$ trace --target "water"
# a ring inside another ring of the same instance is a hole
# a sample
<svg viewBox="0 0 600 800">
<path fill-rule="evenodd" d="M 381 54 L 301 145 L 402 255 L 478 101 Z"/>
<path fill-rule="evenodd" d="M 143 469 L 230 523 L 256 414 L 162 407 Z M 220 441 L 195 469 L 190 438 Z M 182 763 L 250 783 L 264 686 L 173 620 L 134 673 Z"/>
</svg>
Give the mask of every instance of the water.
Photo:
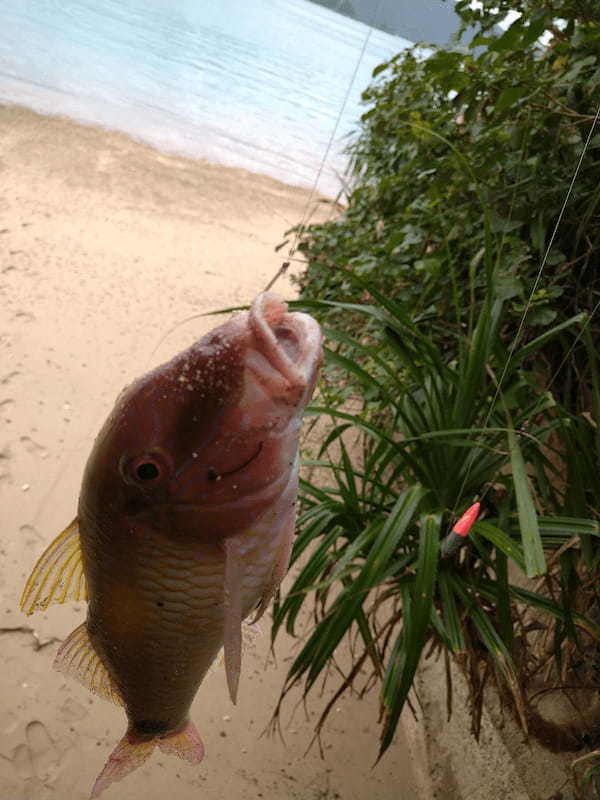
<svg viewBox="0 0 600 800">
<path fill-rule="evenodd" d="M 159 148 L 268 174 L 292 184 L 313 186 L 370 28 L 306 0 L 73 0 L 2 0 L 0 7 L 0 102 L 20 103 L 40 112 L 63 114 L 80 121 L 122 130 Z M 361 113 L 360 92 L 369 84 L 373 67 L 408 45 L 406 40 L 372 29 L 318 186 L 325 194 L 335 194 L 346 162 L 342 150 Z"/>
</svg>

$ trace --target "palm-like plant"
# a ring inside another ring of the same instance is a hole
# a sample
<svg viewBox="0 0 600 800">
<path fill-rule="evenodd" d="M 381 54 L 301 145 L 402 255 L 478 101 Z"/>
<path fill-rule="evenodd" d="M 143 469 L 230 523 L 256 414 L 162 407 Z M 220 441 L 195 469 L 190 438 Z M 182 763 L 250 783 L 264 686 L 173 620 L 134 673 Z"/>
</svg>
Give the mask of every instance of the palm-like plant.
<svg viewBox="0 0 600 800">
<path fill-rule="evenodd" d="M 532 577 L 546 574 L 546 553 L 600 535 L 599 523 L 590 517 L 542 516 L 579 510 L 561 476 L 570 451 L 564 447 L 564 435 L 574 437 L 575 448 L 581 433 L 547 391 L 540 391 L 530 366 L 533 353 L 568 327 L 586 325 L 583 314 L 572 318 L 520 348 L 508 348 L 502 340 L 503 301 L 491 288 L 474 330 L 458 342 L 454 354 L 442 352 L 424 336 L 403 307 L 352 275 L 370 300 L 365 305 L 301 301 L 296 305 L 316 311 L 337 308 L 340 314 L 366 316 L 372 336 L 356 341 L 338 329 L 328 329 L 327 363 L 363 398 L 360 409 L 353 414 L 333 402 L 313 406 L 311 414 L 329 416 L 332 425 L 316 459 L 307 462 L 329 478 L 302 482 L 302 508 L 292 560 L 299 568 L 292 586 L 276 605 L 272 632 L 273 640 L 283 626 L 294 635 L 300 610 L 312 599 L 315 626 L 290 668 L 276 712 L 290 689 L 300 683 L 306 695 L 334 663 L 336 647 L 349 635 L 354 660 L 319 719 L 318 732 L 340 694 L 352 686 L 362 692 L 379 684 L 383 719 L 379 756 L 390 746 L 426 643 L 442 647 L 465 668 L 473 689 L 475 733 L 479 730 L 483 684 L 491 674 L 507 689 L 523 726 L 527 728 L 526 673 L 523 660 L 515 657 L 514 637 L 527 644 L 532 613 L 553 620 L 555 635 L 579 644 L 577 630 L 599 640 L 600 628 L 577 611 L 573 590 L 556 600 L 542 592 L 510 583 L 515 570 Z M 440 544 L 455 520 L 476 499 L 481 499 L 483 512 L 459 557 L 441 558 Z M 364 445 L 359 453 L 348 445 L 348 433 L 359 431 Z M 367 665 L 371 667 L 360 688 L 357 684 Z"/>
</svg>

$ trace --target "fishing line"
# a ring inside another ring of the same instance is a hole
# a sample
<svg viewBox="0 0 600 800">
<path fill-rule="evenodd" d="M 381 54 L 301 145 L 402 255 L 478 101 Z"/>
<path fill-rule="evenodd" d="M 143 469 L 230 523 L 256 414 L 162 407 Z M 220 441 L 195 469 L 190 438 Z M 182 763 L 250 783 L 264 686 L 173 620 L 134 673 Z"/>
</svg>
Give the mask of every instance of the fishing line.
<svg viewBox="0 0 600 800">
<path fill-rule="evenodd" d="M 499 379 L 482 428 L 487 427 L 500 393 L 502 385 L 520 336 L 535 293 L 540 282 L 550 251 L 552 247 L 569 201 L 576 181 L 578 177 L 594 131 L 600 117 L 600 104 L 599 104 L 573 175 L 547 247 L 519 323 L 517 331 L 509 349 L 508 355 Z M 455 513 L 461 499 L 473 465 L 475 454 L 474 449 L 468 457 L 467 470 L 457 497 L 453 511 Z M 486 496 L 491 487 L 491 482 L 481 496 L 480 501 Z M 600 304 L 595 307 L 590 316 L 588 323 Z M 576 343 L 576 339 L 565 358 L 569 355 Z M 481 435 L 474 443 L 479 443 L 483 441 Z M 553 377 L 551 382 L 555 379 L 557 372 Z M 583 328 L 579 335 L 583 334 Z M 560 366 L 564 365 L 564 359 Z"/>
<path fill-rule="evenodd" d="M 384 0 L 380 0 L 369 23 L 368 30 L 366 35 L 353 72 L 349 82 L 340 108 L 326 147 L 322 157 L 306 203 L 303 215 L 300 222 L 296 227 L 294 237 L 286 258 L 280 267 L 263 291 L 269 291 L 279 278 L 286 273 L 297 249 L 298 241 L 303 230 L 310 217 L 310 209 L 316 190 L 317 186 L 326 164 L 340 123 L 372 33 L 375 24 L 379 16 Z"/>
<path fill-rule="evenodd" d="M 305 265 L 305 260 L 294 257 L 300 235 L 310 217 L 310 210 L 319 180 L 321 176 L 330 153 L 338 128 L 372 33 L 373 27 L 379 17 L 384 0 L 379 0 L 378 4 L 369 23 L 367 32 L 353 72 L 326 147 L 322 157 L 314 180 L 299 224 L 297 225 L 292 244 L 285 259 L 277 271 L 262 291 L 269 291 L 280 277 L 286 273 L 292 261 L 296 261 Z M 206 313 L 198 313 L 179 321 L 164 333 L 148 356 L 148 362 L 166 339 L 180 327 L 206 315 Z"/>
</svg>

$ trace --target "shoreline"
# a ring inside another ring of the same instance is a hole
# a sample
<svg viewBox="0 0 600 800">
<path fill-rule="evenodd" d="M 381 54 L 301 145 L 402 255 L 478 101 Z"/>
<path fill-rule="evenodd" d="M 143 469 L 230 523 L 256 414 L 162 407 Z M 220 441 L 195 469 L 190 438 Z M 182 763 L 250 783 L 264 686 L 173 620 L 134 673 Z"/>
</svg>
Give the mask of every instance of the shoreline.
<svg viewBox="0 0 600 800">
<path fill-rule="evenodd" d="M 222 161 L 213 161 L 205 156 L 188 153 L 174 146 L 170 148 L 166 142 L 160 144 L 150 138 L 146 139 L 132 132 L 108 125 L 101 122 L 61 113 L 38 109 L 24 103 L 0 100 L 0 115 L 4 116 L 5 111 L 14 111 L 18 113 L 31 114 L 39 118 L 48 119 L 83 128 L 96 130 L 108 136 L 114 136 L 123 137 L 133 144 L 139 145 L 167 158 L 172 158 L 199 165 L 238 171 L 245 174 L 270 181 L 274 184 L 302 192 L 307 192 L 312 196 L 327 201 L 336 202 L 336 195 L 326 195 L 316 189 L 320 171 L 326 166 L 326 160 L 317 166 L 312 183 L 295 183 L 259 170 Z"/>
</svg>

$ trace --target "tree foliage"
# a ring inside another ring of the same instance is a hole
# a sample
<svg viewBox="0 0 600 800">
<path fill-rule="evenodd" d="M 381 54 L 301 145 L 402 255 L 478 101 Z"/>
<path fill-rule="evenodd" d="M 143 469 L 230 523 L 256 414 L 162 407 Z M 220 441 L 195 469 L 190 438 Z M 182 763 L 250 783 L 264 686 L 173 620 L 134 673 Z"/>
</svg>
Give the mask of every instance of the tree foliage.
<svg viewBox="0 0 600 800">
<path fill-rule="evenodd" d="M 348 267 L 414 310 L 414 314 L 451 348 L 453 335 L 473 326 L 492 272 L 498 289 L 508 300 L 513 314 L 502 335 L 514 338 L 521 320 L 526 337 L 534 338 L 546 327 L 583 311 L 592 311 L 600 298 L 600 126 L 594 131 L 573 182 L 598 106 L 600 94 L 600 6 L 594 2 L 522 0 L 518 2 L 486 2 L 476 11 L 464 0 L 456 5 L 464 21 L 478 32 L 468 48 L 424 50 L 416 46 L 375 69 L 374 82 L 362 95 L 368 108 L 362 118 L 360 132 L 350 148 L 353 188 L 343 217 L 304 231 L 301 244 L 310 264 L 300 283 L 304 296 L 349 301 L 360 299 L 355 287 L 343 274 Z M 560 347 L 553 343 L 544 354 L 549 375 L 560 368 L 560 397 L 589 401 L 577 388 L 591 379 L 582 345 L 562 363 L 574 340 L 566 335 Z M 496 27 L 510 9 L 522 14 L 504 33 Z M 596 340 L 600 325 L 596 320 L 592 328 Z"/>
</svg>

